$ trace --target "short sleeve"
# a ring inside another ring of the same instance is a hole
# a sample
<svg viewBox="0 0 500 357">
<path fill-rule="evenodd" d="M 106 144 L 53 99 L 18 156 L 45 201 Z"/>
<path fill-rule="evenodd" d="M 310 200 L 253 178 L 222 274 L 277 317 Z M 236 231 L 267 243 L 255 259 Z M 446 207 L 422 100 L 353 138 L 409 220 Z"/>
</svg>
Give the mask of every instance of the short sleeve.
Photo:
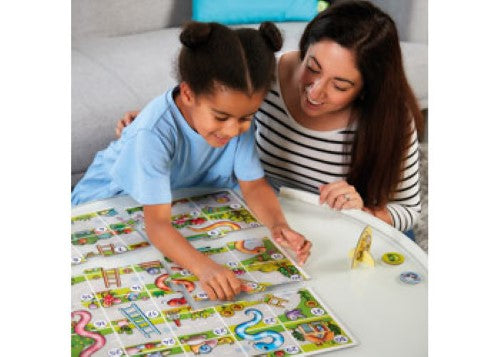
<svg viewBox="0 0 500 357">
<path fill-rule="evenodd" d="M 124 142 L 122 149 L 115 163 L 111 169 L 111 174 L 113 181 L 135 200 L 142 204 L 165 204 L 171 202 L 171 197 L 170 176 L 173 148 L 173 144 L 167 140 L 162 140 L 150 130 L 139 130 L 137 134 Z"/>
<path fill-rule="evenodd" d="M 244 181 L 251 181 L 259 179 L 264 176 L 264 172 L 261 166 L 260 160 L 255 145 L 255 121 L 252 121 L 252 124 L 249 130 L 248 130 L 240 136 L 236 153 L 234 169 L 237 179 Z"/>
</svg>

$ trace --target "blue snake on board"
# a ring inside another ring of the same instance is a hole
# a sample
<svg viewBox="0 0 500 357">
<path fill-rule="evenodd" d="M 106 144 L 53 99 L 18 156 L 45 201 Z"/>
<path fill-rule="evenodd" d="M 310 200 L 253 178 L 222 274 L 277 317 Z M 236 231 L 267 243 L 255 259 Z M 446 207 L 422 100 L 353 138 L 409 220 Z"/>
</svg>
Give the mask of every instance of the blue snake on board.
<svg viewBox="0 0 500 357">
<path fill-rule="evenodd" d="M 241 338 L 252 341 L 259 341 L 268 337 L 272 337 L 272 341 L 267 343 L 265 342 L 258 342 L 254 344 L 254 347 L 260 350 L 265 351 L 270 351 L 275 349 L 279 347 L 284 343 L 284 339 L 283 335 L 275 331 L 271 330 L 267 330 L 259 332 L 254 334 L 250 334 L 246 332 L 247 329 L 257 324 L 261 321 L 263 316 L 261 311 L 251 308 L 244 311 L 246 315 L 253 314 L 253 318 L 236 326 L 235 333 Z"/>
</svg>

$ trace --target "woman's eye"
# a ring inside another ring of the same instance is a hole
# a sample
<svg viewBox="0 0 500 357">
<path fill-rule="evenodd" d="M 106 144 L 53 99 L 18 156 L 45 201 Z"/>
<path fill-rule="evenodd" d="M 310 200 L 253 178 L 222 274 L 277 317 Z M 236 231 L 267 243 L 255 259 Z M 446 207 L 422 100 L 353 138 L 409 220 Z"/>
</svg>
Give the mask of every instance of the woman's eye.
<svg viewBox="0 0 500 357">
<path fill-rule="evenodd" d="M 311 72 L 316 74 L 320 73 L 320 71 L 312 68 L 313 67 L 307 66 L 307 69 Z"/>
<path fill-rule="evenodd" d="M 348 88 L 338 87 L 340 86 L 334 85 L 334 88 L 340 91 L 344 92 L 348 90 Z"/>
</svg>

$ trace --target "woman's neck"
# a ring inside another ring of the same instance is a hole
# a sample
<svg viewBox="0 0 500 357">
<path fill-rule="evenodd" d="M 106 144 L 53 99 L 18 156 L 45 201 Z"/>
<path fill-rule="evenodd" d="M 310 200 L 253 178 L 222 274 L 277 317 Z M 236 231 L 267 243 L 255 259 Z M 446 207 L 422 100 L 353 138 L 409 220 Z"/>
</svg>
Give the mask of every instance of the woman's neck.
<svg viewBox="0 0 500 357">
<path fill-rule="evenodd" d="M 280 58 L 278 64 L 278 78 L 280 85 L 282 97 L 288 111 L 296 122 L 308 129 L 318 131 L 330 131 L 342 129 L 349 126 L 352 113 L 352 105 L 341 110 L 327 113 L 323 115 L 312 117 L 307 115 L 303 110 L 300 104 L 300 88 L 298 75 L 299 71 L 299 67 L 301 63 L 298 51 L 284 53 Z"/>
</svg>

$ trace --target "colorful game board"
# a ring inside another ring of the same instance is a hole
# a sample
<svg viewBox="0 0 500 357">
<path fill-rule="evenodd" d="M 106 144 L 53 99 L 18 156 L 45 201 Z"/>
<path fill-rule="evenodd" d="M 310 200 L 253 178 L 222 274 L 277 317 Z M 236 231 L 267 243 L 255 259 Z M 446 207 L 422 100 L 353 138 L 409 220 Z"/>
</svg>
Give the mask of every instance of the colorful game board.
<svg viewBox="0 0 500 357">
<path fill-rule="evenodd" d="M 209 256 L 214 261 L 231 269 L 239 279 L 244 282 L 243 290 L 247 293 L 256 293 L 266 291 L 269 287 L 278 285 L 306 280 L 309 278 L 305 272 L 297 266 L 289 259 L 284 251 L 279 248 L 267 237 L 263 237 L 229 242 L 222 244 L 213 243 L 203 248 L 198 248 L 202 253 Z M 169 282 L 181 285 L 182 291 L 187 293 L 196 301 L 208 300 L 208 296 L 199 285 L 198 279 L 187 270 L 166 259 L 166 267 L 169 273 Z"/>
<path fill-rule="evenodd" d="M 99 211 L 72 217 L 71 221 L 72 227 L 71 239 L 72 245 L 72 264 L 80 264 L 94 257 L 105 257 L 120 254 L 140 248 L 150 246 L 145 231 L 143 209 L 140 205 L 136 207 L 112 207 Z M 232 231 L 253 228 L 261 226 L 238 197 L 229 191 L 221 191 L 215 193 L 188 198 L 179 199 L 172 202 L 172 225 L 185 237 L 190 240 L 220 238 Z"/>
<path fill-rule="evenodd" d="M 72 292 L 71 344 L 73 356 L 153 356 L 210 354 L 214 356 L 275 356 L 308 355 L 357 345 L 352 335 L 310 290 L 290 285 L 308 279 L 307 274 L 294 263 L 286 253 L 256 228 L 261 226 L 235 194 L 228 190 L 216 193 L 177 200 L 172 203 L 172 222 L 186 238 L 196 241 L 195 247 L 216 262 L 229 267 L 244 283 L 244 300 L 218 305 L 209 301 L 194 275 L 167 259 L 135 262 L 124 266 L 110 267 L 107 257 L 150 246 L 145 231 L 142 207 L 127 206 L 102 209 L 72 217 L 72 250 L 75 273 L 71 278 Z M 244 238 L 232 240 L 228 232 L 245 229 Z M 275 287 L 287 284 L 287 291 Z"/>
<path fill-rule="evenodd" d="M 351 346 L 357 343 L 347 330 L 310 290 L 303 288 L 276 293 L 261 294 L 253 300 L 240 301 L 194 310 L 183 296 L 166 283 L 169 275 L 158 260 L 106 271 L 100 268 L 86 270 L 82 276 L 72 276 L 72 319 L 71 328 L 72 356 L 123 356 L 155 356 L 211 354 L 215 356 L 251 356 L 260 355 L 273 356 L 304 355 Z"/>
</svg>

